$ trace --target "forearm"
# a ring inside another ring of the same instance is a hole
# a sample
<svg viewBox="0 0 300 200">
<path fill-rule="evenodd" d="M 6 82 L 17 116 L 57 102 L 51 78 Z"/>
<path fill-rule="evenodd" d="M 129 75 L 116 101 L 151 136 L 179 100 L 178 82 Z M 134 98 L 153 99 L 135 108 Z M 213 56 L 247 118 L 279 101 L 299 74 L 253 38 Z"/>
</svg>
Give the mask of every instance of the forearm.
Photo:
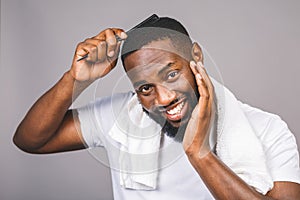
<svg viewBox="0 0 300 200">
<path fill-rule="evenodd" d="M 257 192 L 240 178 L 229 168 L 214 154 L 210 152 L 206 155 L 201 157 L 196 155 L 189 155 L 189 159 L 191 163 L 215 198 L 220 200 L 229 199 L 249 200 L 260 199 L 272 200 L 273 198 L 262 195 Z"/>
<path fill-rule="evenodd" d="M 198 102 L 193 111 L 185 131 L 183 142 L 183 147 L 190 162 L 200 176 L 203 181 L 216 199 L 224 200 L 225 199 L 244 200 L 263 199 L 270 200 L 274 199 L 281 200 L 290 200 L 299 199 L 300 195 L 299 184 L 287 181 L 274 181 L 274 186 L 265 196 L 259 193 L 240 178 L 215 155 L 211 151 L 209 143 L 209 134 L 215 118 L 214 88 L 203 66 L 202 62 L 197 62 L 197 64 L 193 61 L 189 63 L 193 73 L 194 73 L 200 96 Z"/>
<path fill-rule="evenodd" d="M 44 145 L 55 133 L 63 119 L 70 106 L 75 98 L 90 84 L 89 82 L 79 83 L 76 82 L 69 72 L 66 72 L 63 76 L 53 87 L 37 100 L 28 112 L 18 127 L 14 136 L 14 143 L 19 147 L 24 150 L 36 149 Z"/>
</svg>

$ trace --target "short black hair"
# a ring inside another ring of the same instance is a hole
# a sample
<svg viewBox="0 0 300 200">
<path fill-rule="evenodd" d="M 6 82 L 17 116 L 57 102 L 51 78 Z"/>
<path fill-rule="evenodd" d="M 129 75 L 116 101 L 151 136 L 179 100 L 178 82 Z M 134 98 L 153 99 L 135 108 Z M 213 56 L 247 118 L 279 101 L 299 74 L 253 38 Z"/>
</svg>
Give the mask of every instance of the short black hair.
<svg viewBox="0 0 300 200">
<path fill-rule="evenodd" d="M 140 49 L 144 46 L 148 44 L 153 41 L 157 41 L 161 39 L 169 38 L 174 46 L 181 50 L 185 50 L 184 46 L 191 48 L 192 46 L 192 41 L 190 38 L 189 34 L 186 29 L 181 23 L 176 20 L 172 18 L 166 17 L 159 17 L 154 14 L 138 25 L 133 28 L 127 32 L 127 38 L 124 42 L 121 52 L 121 58 L 123 66 L 125 67 L 124 62 L 125 58 L 130 54 Z"/>
</svg>

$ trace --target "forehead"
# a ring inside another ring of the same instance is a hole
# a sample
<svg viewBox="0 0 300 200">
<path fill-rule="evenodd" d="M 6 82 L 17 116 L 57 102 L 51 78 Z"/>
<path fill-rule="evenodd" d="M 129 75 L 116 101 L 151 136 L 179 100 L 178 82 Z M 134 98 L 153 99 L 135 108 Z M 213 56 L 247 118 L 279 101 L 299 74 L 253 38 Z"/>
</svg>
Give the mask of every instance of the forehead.
<svg viewBox="0 0 300 200">
<path fill-rule="evenodd" d="M 154 41 L 144 46 L 140 49 L 130 54 L 125 58 L 124 62 L 125 68 L 127 72 L 144 72 L 156 66 L 165 65 L 166 65 L 170 62 L 179 62 L 184 60 L 188 60 L 178 49 L 173 46 L 170 39 L 163 39 L 165 40 Z"/>
</svg>

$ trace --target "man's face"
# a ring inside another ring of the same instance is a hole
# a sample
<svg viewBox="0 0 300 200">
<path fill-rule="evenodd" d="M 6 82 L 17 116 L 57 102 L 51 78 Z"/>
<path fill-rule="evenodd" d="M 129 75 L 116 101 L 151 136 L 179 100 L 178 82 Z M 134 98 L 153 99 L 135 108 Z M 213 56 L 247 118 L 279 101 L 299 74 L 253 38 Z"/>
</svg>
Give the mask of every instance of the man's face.
<svg viewBox="0 0 300 200">
<path fill-rule="evenodd" d="M 168 124 L 176 128 L 187 124 L 190 117 L 190 115 L 198 100 L 198 94 L 194 77 L 189 65 L 190 58 L 185 59 L 177 53 L 169 39 L 152 42 L 141 49 L 134 52 L 127 56 L 124 63 L 126 68 L 127 74 L 133 84 L 134 88 L 143 107 L 154 120 L 158 121 L 161 125 Z"/>
</svg>

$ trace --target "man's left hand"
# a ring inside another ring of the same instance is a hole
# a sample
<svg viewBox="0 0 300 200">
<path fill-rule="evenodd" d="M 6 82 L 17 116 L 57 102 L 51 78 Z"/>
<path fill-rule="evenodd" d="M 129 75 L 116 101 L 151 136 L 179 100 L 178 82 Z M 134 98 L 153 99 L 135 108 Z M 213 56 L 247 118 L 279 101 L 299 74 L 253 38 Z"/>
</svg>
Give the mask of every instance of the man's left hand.
<svg viewBox="0 0 300 200">
<path fill-rule="evenodd" d="M 200 96 L 198 102 L 193 111 L 190 119 L 188 123 L 183 141 L 183 146 L 185 151 L 189 158 L 196 156 L 204 157 L 210 150 L 209 141 L 209 134 L 211 126 L 214 120 L 215 113 L 214 96 L 214 88 L 210 79 L 201 61 L 196 64 L 194 61 L 190 61 L 190 66 L 195 78 Z"/>
</svg>

